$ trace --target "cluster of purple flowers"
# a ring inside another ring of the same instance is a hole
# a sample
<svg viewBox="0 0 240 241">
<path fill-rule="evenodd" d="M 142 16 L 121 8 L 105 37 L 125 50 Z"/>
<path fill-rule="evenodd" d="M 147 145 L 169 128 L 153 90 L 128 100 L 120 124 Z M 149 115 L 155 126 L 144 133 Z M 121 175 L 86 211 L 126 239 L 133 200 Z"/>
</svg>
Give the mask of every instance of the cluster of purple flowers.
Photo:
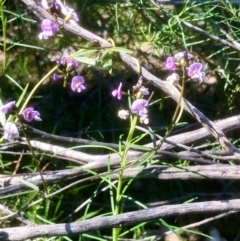
<svg viewBox="0 0 240 241">
<path fill-rule="evenodd" d="M 4 126 L 4 139 L 9 140 L 7 141 L 12 141 L 19 137 L 19 133 L 15 123 L 10 122 L 6 122 Z M 28 122 L 37 121 L 42 121 L 42 119 L 40 117 L 40 113 L 37 111 L 32 107 L 29 107 L 25 109 L 24 110 L 22 113 L 23 118 Z M 16 105 L 16 101 L 12 101 L 0 107 L 0 111 L 3 113 L 7 114 L 16 115 L 18 114 L 18 111 Z"/>
<path fill-rule="evenodd" d="M 69 20 L 79 21 L 79 18 L 74 9 L 64 5 L 60 0 L 55 0 L 49 4 L 49 0 L 41 0 L 42 7 L 56 17 L 64 18 L 64 21 L 71 21 Z M 70 57 L 62 57 L 57 63 L 58 68 L 60 73 L 54 73 L 53 78 L 56 82 L 62 79 L 62 77 L 68 77 L 69 73 L 76 69 L 78 66 L 78 62 Z M 51 38 L 55 36 L 59 30 L 59 26 L 53 21 L 49 19 L 44 19 L 41 24 L 42 31 L 39 35 L 39 39 L 47 39 Z M 9 140 L 7 141 L 12 141 L 19 137 L 19 133 L 16 124 L 12 122 L 7 122 L 4 126 L 4 139 Z M 23 110 L 22 115 L 25 121 L 29 122 L 36 121 L 42 121 L 40 117 L 40 113 L 32 107 L 29 107 Z M 84 77 L 77 75 L 72 78 L 71 89 L 75 92 L 80 92 L 85 90 L 84 81 Z M 6 114 L 17 115 L 19 118 L 19 113 L 15 101 L 12 101 L 2 106 L 0 109 L 1 112 Z"/>
<path fill-rule="evenodd" d="M 64 20 L 68 21 L 70 20 L 79 21 L 79 18 L 74 9 L 71 8 L 65 5 L 60 1 L 62 0 L 55 0 L 51 3 L 50 4 L 48 0 L 42 0 L 41 3 L 43 8 L 48 11 L 55 16 L 64 18 Z M 74 70 L 78 67 L 78 62 L 70 57 L 65 57 L 65 56 L 60 59 L 62 60 L 57 61 L 57 65 L 60 73 L 54 73 L 53 76 L 53 80 L 56 81 L 60 81 L 61 79 L 65 79 L 64 86 L 66 85 L 66 80 L 68 76 L 68 74 Z M 51 20 L 49 19 L 44 19 L 41 24 L 41 27 L 42 31 L 39 35 L 40 40 L 41 39 L 48 39 L 54 37 L 59 30 L 59 28 L 57 24 Z M 84 79 L 83 77 L 78 75 L 79 76 L 75 76 L 72 78 L 71 87 L 72 91 L 76 92 L 80 92 L 86 88 L 84 85 Z"/>
<path fill-rule="evenodd" d="M 47 19 L 44 19 L 41 24 L 41 27 L 42 31 L 39 35 L 39 39 L 50 39 L 48 38 L 54 37 L 59 30 L 58 26 L 51 20 Z"/>
<path fill-rule="evenodd" d="M 55 0 L 50 4 L 49 5 L 47 0 L 42 0 L 41 4 L 44 9 L 57 16 L 62 17 L 68 20 L 68 21 L 71 20 L 79 21 L 79 18 L 74 9 L 64 5 L 60 0 Z M 42 31 L 39 35 L 39 38 L 42 39 L 48 39 L 54 37 L 59 30 L 59 28 L 57 24 L 53 21 L 49 19 L 44 19 L 41 24 L 41 27 Z"/>
<path fill-rule="evenodd" d="M 78 66 L 78 62 L 74 59 L 69 57 L 64 56 L 59 60 L 57 61 L 58 71 L 60 73 L 54 73 L 53 76 L 53 80 L 55 81 L 59 81 L 64 78 L 67 78 L 69 74 L 70 73 L 75 70 Z M 85 82 L 83 77 L 79 75 L 77 75 L 73 77 L 71 83 L 71 87 L 72 91 L 80 93 L 81 92 L 87 88 L 84 86 L 84 82 Z"/>
<path fill-rule="evenodd" d="M 132 114 L 139 116 L 140 123 L 148 124 L 149 123 L 148 114 L 148 108 L 147 110 L 148 104 L 148 100 L 142 98 L 146 95 L 150 95 L 148 89 L 143 86 L 143 77 L 141 76 L 138 81 L 136 86 L 133 86 L 132 95 L 132 97 L 134 100 L 131 106 L 130 110 Z M 112 96 L 120 100 L 124 94 L 125 96 L 126 94 L 126 93 L 122 91 L 122 83 L 121 81 L 118 87 L 118 88 L 112 91 Z M 128 118 L 130 114 L 129 110 L 121 110 L 118 112 L 118 116 L 122 119 L 126 119 Z"/>
<path fill-rule="evenodd" d="M 193 59 L 193 55 L 190 54 L 185 51 L 175 54 L 173 57 L 171 56 L 166 59 L 166 67 L 168 70 L 175 71 L 179 66 L 183 66 L 187 68 L 187 74 L 190 79 L 197 80 L 201 83 L 203 82 L 205 78 L 205 74 L 203 70 L 203 66 L 202 64 L 198 62 L 194 62 L 191 64 L 190 65 L 188 64 L 189 60 Z M 179 81 L 180 78 L 178 74 L 175 73 L 173 74 L 167 78 L 167 81 L 171 83 L 171 84 L 178 85 Z"/>
<path fill-rule="evenodd" d="M 79 18 L 74 9 L 71 8 L 65 5 L 60 1 L 62 0 L 56 0 L 51 3 L 50 4 L 48 0 L 42 0 L 41 3 L 43 8 L 48 11 L 55 16 L 64 18 L 65 21 L 73 20 L 75 21 L 79 21 Z M 70 72 L 74 71 L 78 66 L 78 62 L 72 58 L 63 56 L 61 60 L 57 61 L 57 64 L 59 72 L 53 74 L 53 80 L 55 81 L 59 81 L 64 78 L 64 87 L 66 84 L 67 78 Z M 41 39 L 48 39 L 54 37 L 59 30 L 59 28 L 57 24 L 53 21 L 49 19 L 44 19 L 41 24 L 41 27 L 42 31 L 39 35 L 40 40 Z M 76 92 L 80 92 L 86 89 L 84 85 L 84 79 L 82 76 L 78 75 L 73 77 L 71 83 L 71 87 L 72 91 Z"/>
</svg>

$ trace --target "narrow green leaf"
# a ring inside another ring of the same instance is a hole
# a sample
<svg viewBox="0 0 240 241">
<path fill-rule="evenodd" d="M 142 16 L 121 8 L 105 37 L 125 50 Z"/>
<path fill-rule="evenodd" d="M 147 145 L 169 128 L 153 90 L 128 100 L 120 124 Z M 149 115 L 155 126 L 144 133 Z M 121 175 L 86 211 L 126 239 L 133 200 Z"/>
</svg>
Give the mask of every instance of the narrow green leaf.
<svg viewBox="0 0 240 241">
<path fill-rule="evenodd" d="M 94 236 L 89 234 L 83 234 L 81 235 L 89 240 L 95 240 L 102 241 L 106 241 L 105 237 L 104 239 L 99 237 Z"/>
<path fill-rule="evenodd" d="M 0 196 L 0 200 L 3 199 L 11 198 L 17 196 L 18 197 L 22 195 L 32 193 L 37 193 L 35 191 L 31 190 L 30 191 L 26 191 L 20 192 L 15 193 L 4 196 Z"/>
<path fill-rule="evenodd" d="M 38 192 L 39 191 L 39 187 L 32 183 L 28 181 L 18 178 L 17 178 L 20 182 L 34 190 Z"/>
<path fill-rule="evenodd" d="M 92 65 L 95 66 L 96 65 L 96 61 L 97 60 L 93 59 L 87 57 L 83 57 L 75 56 L 74 59 L 80 62 L 88 65 Z"/>
<path fill-rule="evenodd" d="M 76 52 L 71 55 L 73 58 L 82 56 L 92 53 L 99 51 L 98 49 L 85 49 L 87 50 L 82 49 Z"/>
<path fill-rule="evenodd" d="M 152 148 L 143 146 L 130 143 L 123 141 L 123 144 L 130 147 L 131 148 L 132 148 L 144 151 L 152 151 L 153 149 Z"/>
<path fill-rule="evenodd" d="M 16 80 L 15 80 L 10 76 L 6 74 L 5 76 L 19 88 L 23 91 L 24 90 L 23 87 L 22 87 L 18 84 Z"/>
<path fill-rule="evenodd" d="M 29 82 L 25 87 L 21 95 L 18 100 L 16 106 L 17 104 L 17 107 L 20 105 L 26 94 L 29 86 Z"/>
<path fill-rule="evenodd" d="M 116 52 L 121 52 L 129 54 L 132 54 L 133 52 L 134 51 L 121 47 L 114 47 L 109 50 Z"/>
</svg>

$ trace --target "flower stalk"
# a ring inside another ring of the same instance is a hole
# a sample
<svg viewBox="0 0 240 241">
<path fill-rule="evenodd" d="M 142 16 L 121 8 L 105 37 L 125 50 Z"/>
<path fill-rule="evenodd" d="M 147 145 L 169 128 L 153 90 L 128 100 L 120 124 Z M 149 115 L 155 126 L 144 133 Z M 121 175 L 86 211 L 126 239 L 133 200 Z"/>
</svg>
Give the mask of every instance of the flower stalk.
<svg viewBox="0 0 240 241">
<path fill-rule="evenodd" d="M 19 112 L 19 115 L 22 114 L 23 111 L 34 94 L 35 92 L 42 83 L 50 76 L 55 72 L 58 67 L 59 66 L 56 66 L 51 70 L 37 83 L 28 96 L 25 102 L 24 102 L 22 107 Z"/>
<path fill-rule="evenodd" d="M 25 131 L 24 126 L 22 122 L 21 118 L 18 113 L 17 116 L 17 117 L 19 121 L 22 131 L 26 139 L 28 145 L 31 152 L 36 165 L 38 171 L 43 184 L 44 190 L 45 191 L 44 196 L 48 194 L 47 189 L 47 187 L 43 177 L 39 162 L 36 156 L 32 146 L 30 142 L 29 138 L 26 132 Z"/>
<path fill-rule="evenodd" d="M 127 155 L 130 147 L 129 147 L 128 143 L 130 143 L 133 137 L 134 132 L 135 128 L 138 118 L 138 116 L 134 116 L 130 124 L 130 129 L 127 138 L 125 147 L 121 156 L 120 167 L 121 165 L 121 171 L 119 172 L 119 176 L 116 194 L 116 202 L 115 206 L 114 215 L 120 214 L 121 212 L 121 205 L 122 193 L 123 175 L 124 170 L 127 164 Z M 113 241 L 117 241 L 121 228 L 113 228 Z"/>
<path fill-rule="evenodd" d="M 170 125 L 168 127 L 167 131 L 164 136 L 161 140 L 159 144 L 157 145 L 156 149 L 159 149 L 162 145 L 167 137 L 168 137 L 175 127 L 176 125 L 179 121 L 182 115 L 184 108 L 183 94 L 184 94 L 186 78 L 186 69 L 184 65 L 182 68 L 183 74 L 181 90 L 178 103 L 171 121 Z"/>
</svg>

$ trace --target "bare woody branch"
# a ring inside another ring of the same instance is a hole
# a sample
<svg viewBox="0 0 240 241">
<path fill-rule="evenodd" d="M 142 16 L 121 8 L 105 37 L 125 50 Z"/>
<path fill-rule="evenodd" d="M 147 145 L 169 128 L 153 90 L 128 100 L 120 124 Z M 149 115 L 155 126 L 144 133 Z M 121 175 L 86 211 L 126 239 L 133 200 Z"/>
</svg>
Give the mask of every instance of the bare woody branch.
<svg viewBox="0 0 240 241">
<path fill-rule="evenodd" d="M 23 125 L 29 133 L 33 133 L 39 135 L 43 138 L 48 138 L 46 139 L 59 142 L 78 143 L 84 145 L 96 145 L 107 146 L 116 149 L 120 148 L 119 147 L 119 145 L 111 143 L 106 143 L 79 138 L 65 137 L 57 135 L 50 134 L 40 130 L 36 129 L 31 126 L 27 125 Z M 199 128 L 199 129 L 192 131 L 186 132 L 182 134 L 173 135 L 168 137 L 167 140 L 170 141 L 177 143 L 186 144 L 192 143 L 209 137 L 212 135 L 204 128 Z M 225 133 L 229 131 L 234 130 L 240 128 L 240 115 L 236 115 L 228 118 L 216 121 L 214 121 L 214 123 L 217 127 L 217 128 L 221 130 Z M 166 142 L 162 144 L 160 150 L 168 150 L 173 148 L 173 145 L 170 144 Z M 148 143 L 150 144 L 144 145 L 149 147 L 153 147 L 152 143 Z"/>
<path fill-rule="evenodd" d="M 184 159 L 204 164 L 211 164 L 211 166 L 196 166 L 183 169 L 165 166 L 152 166 L 133 168 L 127 168 L 124 172 L 124 178 L 131 178 L 138 172 L 142 170 L 140 177 L 145 178 L 168 179 L 183 179 L 181 180 L 208 178 L 213 179 L 230 179 L 239 180 L 239 170 L 238 166 L 228 166 L 218 164 L 216 168 L 212 168 L 214 167 L 212 159 L 216 157 L 216 160 L 233 160 L 237 158 L 234 156 L 225 156 L 229 153 L 225 151 L 208 151 L 202 152 L 198 150 L 195 153 L 194 148 L 188 149 L 189 147 L 173 142 L 176 141 L 183 143 L 189 143 L 194 142 L 202 138 L 206 138 L 210 136 L 210 133 L 204 128 L 199 129 L 182 134 L 175 135 L 168 138 L 156 155 L 167 158 L 171 158 Z M 64 157 L 70 160 L 76 160 L 78 164 L 85 163 L 82 167 L 82 169 L 66 170 L 60 170 L 52 172 L 44 172 L 44 178 L 47 184 L 47 185 L 77 178 L 81 178 L 83 182 L 88 181 L 90 175 L 84 170 L 88 169 L 104 175 L 103 171 L 107 171 L 107 166 L 110 165 L 113 171 L 116 171 L 119 166 L 119 156 L 114 153 L 106 155 L 92 155 L 74 150 L 70 150 L 62 147 L 38 141 L 31 141 L 32 146 L 37 149 L 56 155 L 56 157 Z M 0 194 L 3 195 L 23 190 L 29 188 L 18 180 L 21 179 L 26 180 L 40 187 L 42 183 L 38 174 L 29 174 L 15 175 L 0 175 L 0 185 L 2 188 Z M 235 129 L 239 127 L 239 116 L 234 116 L 215 123 L 217 127 L 227 131 Z M 143 154 L 142 152 L 130 151 L 127 159 L 132 162 L 140 158 Z M 186 150 L 178 153 L 172 153 L 166 150 L 173 148 L 174 147 L 179 147 Z M 54 141 L 60 137 L 54 135 L 50 135 Z M 112 179 L 118 178 L 113 174 Z M 70 142 L 78 140 L 72 140 L 70 137 Z M 45 133 L 40 133 L 44 137 Z M 101 177 L 98 175 L 97 179 Z"/>
<path fill-rule="evenodd" d="M 221 212 L 240 211 L 240 198 L 235 200 L 225 200 L 193 203 L 173 205 L 160 206 L 160 207 L 137 211 L 129 212 L 122 214 L 111 216 L 90 219 L 78 222 L 48 225 L 29 226 L 23 227 L 6 228 L 0 229 L 0 241 L 18 241 L 41 237 L 65 236 L 64 235 L 70 236 L 77 235 L 91 231 L 95 231 L 101 229 L 111 228 L 116 227 L 124 227 L 147 221 L 160 219 L 172 216 L 176 216 L 189 214 L 193 214 L 212 213 Z"/>
<path fill-rule="evenodd" d="M 198 165 L 186 167 L 172 167 L 160 165 L 149 165 L 146 167 L 142 166 L 126 168 L 124 171 L 123 176 L 124 179 L 128 179 L 132 178 L 138 174 L 138 178 L 150 179 L 154 178 L 160 180 L 174 180 L 178 179 L 183 180 L 202 179 L 211 180 L 240 180 L 240 166 L 230 166 L 226 164 L 214 164 L 212 165 Z M 111 175 L 111 180 L 118 180 L 118 175 L 119 169 L 115 169 L 109 173 L 107 171 L 103 172 L 104 167 L 106 170 L 106 165 L 103 165 L 101 169 L 98 164 L 96 160 L 96 168 L 94 168 L 92 164 L 92 169 L 100 174 L 93 176 L 86 171 L 88 165 L 86 165 L 81 169 L 62 170 L 52 171 L 47 171 L 42 173 L 46 185 L 51 185 L 55 183 L 64 182 L 74 180 L 80 180 L 76 181 L 75 185 L 78 184 L 99 179 L 103 176 Z M 29 188 L 30 187 L 20 181 L 22 179 L 31 183 L 37 186 L 41 186 L 42 183 L 40 175 L 36 173 L 36 174 L 3 175 L 0 175 L 0 196 L 6 195 L 10 193 L 19 192 Z"/>
<path fill-rule="evenodd" d="M 215 159 L 226 160 L 231 159 L 235 160 L 239 158 L 235 156 L 221 157 L 223 156 L 217 156 L 211 153 L 201 151 L 195 148 L 186 146 L 183 144 L 193 143 L 200 140 L 211 136 L 209 132 L 205 128 L 201 128 L 196 130 L 181 134 L 174 135 L 167 138 L 161 147 L 156 153 L 163 156 L 171 156 L 176 158 L 192 160 L 190 159 L 193 158 L 199 157 L 203 156 L 211 159 Z M 105 162 L 106 165 L 109 157 L 114 165 L 117 165 L 119 161 L 119 157 L 117 154 L 99 155 L 92 155 L 77 151 L 68 149 L 58 146 L 34 140 L 35 141 L 31 141 L 32 146 L 38 150 L 42 150 L 46 152 L 51 153 L 57 156 L 70 158 L 75 159 L 79 162 L 86 163 L 92 162 L 96 160 Z M 222 120 L 215 123 L 218 128 L 224 130 L 225 132 L 239 128 L 239 123 L 240 121 L 239 116 L 235 116 Z M 163 150 L 168 150 L 175 147 L 180 148 L 189 152 L 190 153 L 178 153 L 171 154 L 167 152 L 163 152 Z M 142 155 L 142 151 L 135 151 L 133 150 L 128 152 L 128 159 L 136 159 Z M 41 132 L 43 136 L 49 137 L 53 140 L 59 140 L 62 138 L 56 135 L 44 134 Z M 78 142 L 76 138 L 69 138 L 70 142 L 74 141 Z M 151 143 L 144 146 L 154 148 L 153 144 Z M 86 144 L 88 140 L 81 141 L 83 140 L 78 141 Z M 62 140 L 67 141 L 68 137 L 63 137 Z M 22 142 L 22 144 L 27 144 L 26 142 Z M 94 144 L 98 144 L 98 142 L 94 142 Z M 113 162 L 114 158 L 117 162 Z M 194 152 L 198 155 L 193 155 Z M 137 127 L 143 129 L 143 128 Z"/>
</svg>

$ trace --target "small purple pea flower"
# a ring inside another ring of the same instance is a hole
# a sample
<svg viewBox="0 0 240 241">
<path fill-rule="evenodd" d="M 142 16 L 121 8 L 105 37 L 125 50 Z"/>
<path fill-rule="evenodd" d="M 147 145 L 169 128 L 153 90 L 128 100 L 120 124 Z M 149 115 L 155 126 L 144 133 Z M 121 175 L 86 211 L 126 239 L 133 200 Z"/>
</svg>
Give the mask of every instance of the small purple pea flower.
<svg viewBox="0 0 240 241">
<path fill-rule="evenodd" d="M 180 61 L 181 59 L 182 58 L 186 56 L 188 60 L 194 57 L 193 56 L 193 55 L 185 51 L 181 52 L 180 52 L 174 55 L 175 60 Z"/>
<path fill-rule="evenodd" d="M 62 8 L 60 4 L 56 2 L 55 1 L 50 4 L 50 7 L 47 0 L 42 0 L 41 3 L 42 6 L 45 10 L 50 11 L 51 14 L 57 14 L 59 16 L 61 14 L 62 10 Z"/>
<path fill-rule="evenodd" d="M 53 76 L 53 80 L 56 81 L 56 82 L 61 80 L 60 74 L 59 76 L 57 73 L 54 73 Z"/>
<path fill-rule="evenodd" d="M 42 121 L 41 117 L 40 119 L 40 114 L 37 110 L 36 112 L 33 107 L 28 107 L 30 108 L 26 108 L 23 112 L 22 114 L 24 118 L 27 122 L 30 122 L 34 120 L 37 121 Z"/>
<path fill-rule="evenodd" d="M 143 86 L 142 85 L 139 91 L 140 92 L 144 95 L 149 95 L 149 93 L 148 88 L 147 88 Z"/>
<path fill-rule="evenodd" d="M 61 5 L 59 3 L 55 2 L 54 2 L 50 5 L 49 10 L 51 14 L 55 14 L 60 15 L 62 11 L 61 10 Z"/>
<path fill-rule="evenodd" d="M 80 93 L 81 91 L 86 89 L 86 87 L 84 85 L 84 78 L 81 76 L 77 76 L 73 77 L 71 84 L 71 87 L 72 91 Z"/>
<path fill-rule="evenodd" d="M 18 136 L 19 138 L 19 132 L 15 124 L 16 123 L 8 122 L 6 123 L 5 123 L 3 127 L 4 131 L 4 135 L 3 137 L 4 139 L 9 141 L 10 142 L 14 141 Z"/>
<path fill-rule="evenodd" d="M 71 8 L 62 4 L 62 2 L 60 0 L 56 0 L 56 4 L 57 3 L 61 6 L 61 10 L 62 14 L 64 14 L 68 19 L 72 19 L 76 21 L 79 21 L 79 18 L 74 9 Z"/>
<path fill-rule="evenodd" d="M 58 26 L 57 25 L 57 24 L 52 21 L 48 19 L 44 19 L 41 24 L 41 27 L 42 31 L 39 35 L 39 39 L 48 39 L 55 36 L 56 34 L 59 30 Z"/>
<path fill-rule="evenodd" d="M 57 61 L 57 63 L 58 67 L 62 70 L 67 70 L 65 71 L 70 72 L 74 70 L 78 67 L 78 62 L 74 59 L 70 57 L 63 56 L 60 60 L 61 61 Z"/>
<path fill-rule="evenodd" d="M 67 6 L 65 8 L 66 14 L 64 15 L 68 16 L 72 17 L 70 18 L 76 21 L 77 23 L 79 21 L 79 17 L 78 16 L 74 9 L 71 8 Z M 63 11 L 62 11 L 63 13 L 65 12 Z"/>
<path fill-rule="evenodd" d="M 120 100 L 122 97 L 122 91 L 121 93 L 122 86 L 122 82 L 120 82 L 118 89 L 116 89 L 112 91 L 112 96 L 114 97 L 118 97 L 116 98 Z"/>
<path fill-rule="evenodd" d="M 166 60 L 166 68 L 169 70 L 175 71 L 177 67 L 176 68 L 175 59 L 174 57 L 168 57 Z"/>
<path fill-rule="evenodd" d="M 204 78 L 205 80 L 205 73 L 201 70 L 203 69 L 203 65 L 200 63 L 197 62 L 192 64 L 189 67 L 188 72 L 188 76 L 192 78 L 190 79 L 196 79 L 200 81 L 200 83 L 203 82 Z"/>
<path fill-rule="evenodd" d="M 3 113 L 11 114 L 15 113 L 13 112 L 16 111 L 16 101 L 12 101 L 0 107 L 0 111 Z"/>
<path fill-rule="evenodd" d="M 148 105 L 148 101 L 144 99 L 139 99 L 135 100 L 132 104 L 131 111 L 132 113 L 137 115 L 142 116 L 146 115 L 148 112 L 147 108 L 146 108 Z"/>
</svg>

